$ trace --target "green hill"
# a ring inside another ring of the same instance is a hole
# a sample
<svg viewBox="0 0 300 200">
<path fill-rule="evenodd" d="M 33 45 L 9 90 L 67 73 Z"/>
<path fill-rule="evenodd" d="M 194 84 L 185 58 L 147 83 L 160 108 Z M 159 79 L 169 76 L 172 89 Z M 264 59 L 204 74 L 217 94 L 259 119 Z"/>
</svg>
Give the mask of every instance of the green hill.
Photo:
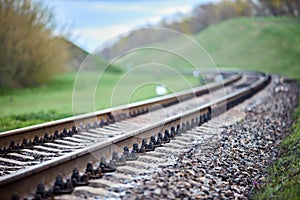
<svg viewBox="0 0 300 200">
<path fill-rule="evenodd" d="M 78 69 L 83 61 L 88 55 L 89 53 L 83 49 L 66 39 L 64 38 L 56 38 L 62 41 L 65 45 L 69 54 L 69 61 L 68 66 L 69 70 L 73 71 L 78 70 Z"/>
<path fill-rule="evenodd" d="M 98 68 L 104 68 L 108 65 L 108 61 L 105 58 L 98 54 L 96 55 L 89 54 L 88 52 L 68 40 L 64 38 L 56 38 L 61 40 L 65 45 L 69 54 L 68 71 L 73 71 L 77 72 L 80 67 L 86 71 L 92 71 Z M 113 72 L 120 72 L 122 71 L 119 67 L 114 65 L 110 65 L 109 70 Z M 81 66 L 84 65 L 84 67 Z"/>
<path fill-rule="evenodd" d="M 268 72 L 284 74 L 293 77 L 300 77 L 300 19 L 282 18 L 240 18 L 228 20 L 207 29 L 195 36 L 195 39 L 201 43 L 207 50 L 215 62 L 220 67 L 230 67 L 257 70 L 262 70 Z"/>
<path fill-rule="evenodd" d="M 227 20 L 212 26 L 192 37 L 203 46 L 205 50 L 200 50 L 193 44 L 184 37 L 180 37 L 161 43 L 148 46 L 160 47 L 167 50 L 175 50 L 183 55 L 188 60 L 196 61 L 198 66 L 204 68 L 213 65 L 204 51 L 206 50 L 218 67 L 226 67 L 255 70 L 284 74 L 294 78 L 299 77 L 300 71 L 300 19 L 295 18 L 277 17 L 268 17 L 264 18 L 260 17 L 255 17 L 251 18 L 237 18 Z M 177 69 L 190 68 L 192 65 L 185 61 L 180 57 L 154 50 L 144 49 L 123 57 L 117 62 L 119 66 L 129 67 L 144 63 L 155 62 L 166 64 Z"/>
</svg>

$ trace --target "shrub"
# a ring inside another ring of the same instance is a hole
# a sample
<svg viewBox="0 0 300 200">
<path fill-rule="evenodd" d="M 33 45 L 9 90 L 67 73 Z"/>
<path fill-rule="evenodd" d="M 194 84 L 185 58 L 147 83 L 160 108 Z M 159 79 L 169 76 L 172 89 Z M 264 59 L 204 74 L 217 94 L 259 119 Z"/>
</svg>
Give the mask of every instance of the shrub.
<svg viewBox="0 0 300 200">
<path fill-rule="evenodd" d="M 54 36 L 52 31 L 55 26 L 51 10 L 39 2 L 28 0 L 0 0 L 0 86 L 16 87 L 33 86 L 43 84 L 54 74 L 63 71 L 68 57 L 65 45 L 58 39 Z"/>
</svg>

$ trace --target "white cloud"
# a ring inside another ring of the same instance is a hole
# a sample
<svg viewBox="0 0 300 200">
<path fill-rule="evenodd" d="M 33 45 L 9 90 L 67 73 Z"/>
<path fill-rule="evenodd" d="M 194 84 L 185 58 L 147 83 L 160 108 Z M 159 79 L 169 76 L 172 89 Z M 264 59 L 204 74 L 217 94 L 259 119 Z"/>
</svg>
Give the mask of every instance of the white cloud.
<svg viewBox="0 0 300 200">
<path fill-rule="evenodd" d="M 76 37 L 74 41 L 80 46 L 85 47 L 89 51 L 93 51 L 101 46 L 106 42 L 110 43 L 115 41 L 121 34 L 124 34 L 135 28 L 140 27 L 148 23 L 155 24 L 161 21 L 164 16 L 174 14 L 178 12 L 188 12 L 191 8 L 188 6 L 173 6 L 175 7 L 162 8 L 156 9 L 153 13 L 153 17 L 146 17 L 137 19 L 134 23 L 130 23 L 126 24 L 122 23 L 109 26 L 101 27 L 94 27 L 75 29 L 71 30 Z M 127 7 L 131 9 L 133 7 L 129 6 Z M 135 6 L 138 7 L 140 6 Z"/>
<path fill-rule="evenodd" d="M 97 2 L 92 2 L 91 4 L 87 4 L 90 9 L 96 10 L 98 12 L 104 11 L 109 13 L 120 12 L 135 12 L 133 13 L 141 12 L 146 14 L 142 17 L 138 17 L 135 19 L 131 19 L 125 24 L 123 20 L 116 24 L 116 23 L 99 27 L 96 26 L 71 28 L 71 32 L 75 35 L 75 38 L 71 39 L 73 42 L 89 51 L 93 51 L 101 46 L 104 42 L 109 41 L 115 41 L 119 37 L 121 33 L 126 33 L 133 29 L 139 27 L 143 27 L 147 23 L 156 24 L 160 22 L 164 18 L 170 16 L 179 12 L 184 13 L 191 11 L 193 5 L 167 5 L 165 4 L 158 7 L 156 4 L 139 4 L 135 5 L 129 4 L 124 4 L 120 6 L 113 6 L 113 4 L 104 2 L 100 4 Z"/>
<path fill-rule="evenodd" d="M 102 4 L 97 4 L 91 5 L 91 9 L 99 11 L 112 12 L 120 12 L 121 9 L 124 12 L 138 12 L 147 13 L 150 15 L 168 15 L 173 14 L 179 12 L 185 13 L 190 12 L 192 8 L 191 4 L 190 6 L 184 5 L 176 5 L 172 6 L 168 5 L 161 5 L 161 7 L 157 7 L 155 4 L 139 4 L 135 5 L 131 4 L 124 4 L 120 6 L 113 6 L 113 4 L 109 3 L 100 3 Z"/>
<path fill-rule="evenodd" d="M 84 46 L 89 51 L 93 51 L 101 46 L 106 42 L 111 42 L 116 40 L 120 35 L 125 33 L 129 31 L 132 27 L 130 25 L 126 24 L 121 24 L 119 25 L 110 26 L 102 27 L 93 27 L 89 28 L 73 29 L 72 31 L 73 35 L 75 35 L 76 39 L 74 39 L 75 41 L 79 43 L 80 46 Z"/>
<path fill-rule="evenodd" d="M 157 14 L 164 15 L 169 15 L 179 12 L 183 13 L 187 13 L 187 12 L 191 11 L 192 7 L 190 6 L 175 6 L 171 7 L 161 8 L 157 10 Z"/>
<path fill-rule="evenodd" d="M 149 8 L 148 8 L 141 4 L 136 5 L 132 4 L 123 4 L 118 6 L 114 6 L 113 3 L 109 2 L 101 2 L 101 5 L 100 3 L 96 3 L 90 6 L 94 10 L 102 11 L 105 10 L 107 12 L 120 12 L 120 10 L 125 11 L 145 11 L 149 12 Z"/>
</svg>

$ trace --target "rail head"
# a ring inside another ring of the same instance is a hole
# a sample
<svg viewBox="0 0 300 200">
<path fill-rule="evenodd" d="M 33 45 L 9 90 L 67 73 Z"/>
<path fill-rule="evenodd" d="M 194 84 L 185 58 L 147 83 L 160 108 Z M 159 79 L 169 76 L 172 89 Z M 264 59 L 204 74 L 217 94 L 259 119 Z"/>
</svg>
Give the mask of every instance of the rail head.
<svg viewBox="0 0 300 200">
<path fill-rule="evenodd" d="M 163 121 L 159 121 L 137 129 L 116 137 L 95 144 L 73 152 L 63 156 L 45 162 L 27 169 L 21 170 L 13 174 L 4 177 L 0 177 L 0 185 L 1 187 L 22 179 L 31 175 L 54 167 L 66 162 L 70 161 L 75 158 L 79 158 L 88 154 L 90 154 L 100 149 L 105 148 L 123 141 L 129 138 L 136 137 L 140 134 L 149 131 L 153 130 L 157 127 L 162 127 L 166 124 L 172 124 L 170 123 L 181 121 L 184 117 L 192 115 L 194 116 L 200 113 L 204 113 L 211 112 L 211 108 L 215 105 L 217 105 L 234 101 L 244 95 L 248 94 L 248 92 L 253 92 L 258 89 L 266 85 L 270 80 L 270 75 L 265 75 L 257 81 L 249 86 L 233 93 L 229 95 L 220 98 L 185 112 L 169 117 Z"/>
<path fill-rule="evenodd" d="M 198 92 L 204 91 L 208 91 L 212 89 L 226 85 L 241 79 L 242 75 L 240 74 L 235 74 L 231 76 L 218 83 L 216 82 L 209 83 L 206 85 L 199 86 L 195 88 L 186 90 L 172 94 L 165 95 L 163 96 L 137 102 L 125 105 L 123 105 L 98 111 L 88 113 L 75 116 L 62 119 L 44 123 L 39 124 L 26 127 L 13 130 L 6 131 L 0 133 L 0 139 L 14 135 L 22 134 L 28 132 L 38 131 L 39 130 L 53 128 L 61 126 L 65 124 L 70 124 L 75 125 L 75 122 L 91 119 L 106 117 L 109 115 L 113 115 L 114 112 L 121 111 L 126 111 L 147 105 L 153 104 L 160 104 L 171 99 L 176 100 L 174 99 L 179 99 L 184 96 L 190 94 L 194 94 Z"/>
</svg>

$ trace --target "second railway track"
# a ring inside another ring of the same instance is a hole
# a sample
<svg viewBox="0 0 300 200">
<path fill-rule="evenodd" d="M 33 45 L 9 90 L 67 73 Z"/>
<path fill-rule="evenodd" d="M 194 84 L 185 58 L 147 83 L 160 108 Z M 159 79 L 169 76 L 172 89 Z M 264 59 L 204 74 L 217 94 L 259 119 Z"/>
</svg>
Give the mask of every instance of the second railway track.
<svg viewBox="0 0 300 200">
<path fill-rule="evenodd" d="M 75 126 L 74 120 L 79 121 L 74 118 L 18 130 L 15 134 L 8 132 L 0 135 L 1 146 L 0 169 L 0 187 L 1 199 L 9 199 L 14 194 L 23 197 L 29 194 L 35 194 L 38 183 L 41 190 L 37 192 L 38 197 L 46 197 L 55 194 L 70 192 L 74 186 L 87 184 L 89 179 L 99 178 L 104 173 L 115 170 L 116 166 L 125 164 L 125 160 L 135 160 L 140 153 L 152 150 L 172 139 L 175 135 L 199 125 L 218 115 L 252 95 L 270 82 L 270 76 L 262 73 L 245 73 L 232 75 L 224 81 L 226 96 L 222 96 L 209 102 L 209 90 L 217 95 L 221 86 L 215 83 L 208 84 L 208 89 L 204 87 L 191 91 L 182 92 L 174 96 L 170 95 L 147 103 L 137 103 L 128 108 L 122 107 L 116 110 L 106 110 L 96 114 L 98 122 L 92 121 L 93 116 L 81 116 L 82 125 Z M 58 173 L 64 178 L 70 178 L 75 168 L 80 172 L 88 173 L 66 182 L 57 183 L 57 177 L 55 184 L 55 178 Z M 151 117 L 149 117 L 149 108 L 158 103 L 165 107 L 164 115 L 159 109 L 151 112 Z M 86 169 L 88 161 L 97 168 Z M 178 108 L 178 102 L 184 103 L 184 107 Z M 196 92 L 196 98 L 190 93 Z"/>
</svg>

